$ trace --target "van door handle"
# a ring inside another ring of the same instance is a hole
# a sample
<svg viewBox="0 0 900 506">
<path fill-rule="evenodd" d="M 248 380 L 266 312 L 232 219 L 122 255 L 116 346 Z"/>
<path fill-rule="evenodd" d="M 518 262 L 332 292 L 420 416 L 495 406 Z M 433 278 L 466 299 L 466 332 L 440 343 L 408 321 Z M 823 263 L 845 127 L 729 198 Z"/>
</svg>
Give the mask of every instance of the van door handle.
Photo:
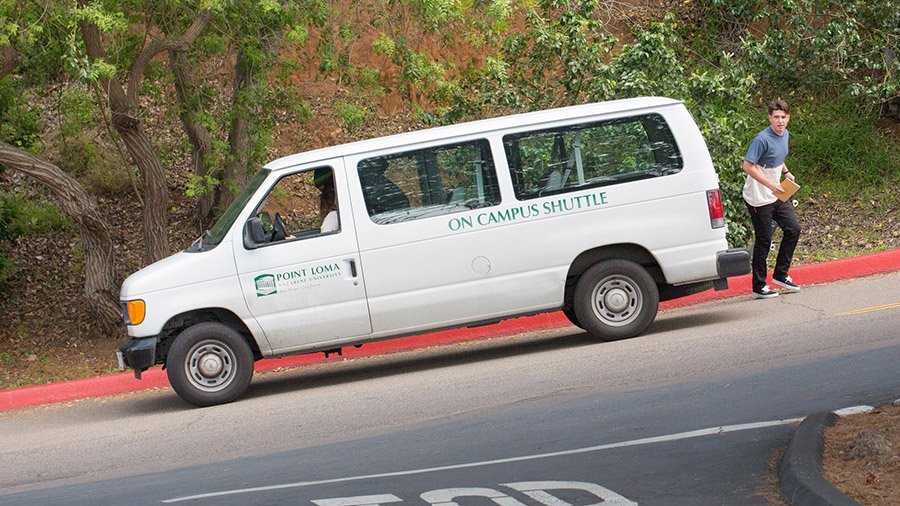
<svg viewBox="0 0 900 506">
<path fill-rule="evenodd" d="M 356 264 L 354 259 L 349 259 L 347 261 L 349 265 L 352 279 L 357 277 L 357 273 Z"/>
</svg>

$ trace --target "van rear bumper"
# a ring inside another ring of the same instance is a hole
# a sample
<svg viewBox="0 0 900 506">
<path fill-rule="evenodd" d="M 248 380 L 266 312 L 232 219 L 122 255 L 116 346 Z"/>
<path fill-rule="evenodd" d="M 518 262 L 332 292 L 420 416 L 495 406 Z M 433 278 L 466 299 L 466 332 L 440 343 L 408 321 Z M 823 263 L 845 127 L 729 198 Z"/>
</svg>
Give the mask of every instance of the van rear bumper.
<svg viewBox="0 0 900 506">
<path fill-rule="evenodd" d="M 745 248 L 734 248 L 718 252 L 716 257 L 717 271 L 720 278 L 725 278 L 743 275 L 750 273 L 751 269 L 751 254 L 749 249 Z"/>
<path fill-rule="evenodd" d="M 117 356 L 121 359 L 120 363 L 133 369 L 136 378 L 140 379 L 142 372 L 155 365 L 156 355 L 156 348 L 158 341 L 157 337 L 133 339 L 126 341 L 120 345 L 117 352 Z"/>
</svg>

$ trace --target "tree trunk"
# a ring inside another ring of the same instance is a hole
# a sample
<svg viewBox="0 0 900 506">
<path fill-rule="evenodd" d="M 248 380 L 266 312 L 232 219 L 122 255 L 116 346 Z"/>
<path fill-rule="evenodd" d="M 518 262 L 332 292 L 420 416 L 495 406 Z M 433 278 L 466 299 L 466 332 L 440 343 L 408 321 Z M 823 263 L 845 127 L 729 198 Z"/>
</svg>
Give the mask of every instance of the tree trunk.
<svg viewBox="0 0 900 506">
<path fill-rule="evenodd" d="M 196 112 L 199 106 L 195 100 L 197 87 L 195 75 L 188 67 L 188 61 L 182 51 L 169 51 L 169 64 L 174 76 L 174 83 L 179 104 L 179 116 L 192 146 L 192 156 L 193 172 L 202 179 L 209 173 L 207 165 L 209 158 L 212 154 L 212 145 L 210 132 L 197 121 Z M 209 188 L 199 198 L 198 213 L 202 229 L 212 218 L 212 213 L 214 206 L 216 188 Z"/>
<path fill-rule="evenodd" d="M 243 50 L 238 51 L 234 72 L 231 114 L 233 118 L 229 134 L 229 158 L 224 168 L 223 179 L 233 181 L 236 188 L 242 189 L 248 184 L 252 174 L 249 155 L 252 141 L 249 127 L 255 112 L 242 96 L 257 86 L 257 79 L 267 79 L 276 58 L 284 37 L 284 30 L 278 30 L 266 37 L 263 43 L 264 52 L 268 59 L 254 69 Z M 225 189 L 225 185 L 220 185 L 220 190 L 217 194 L 216 204 L 223 208 L 228 207 L 235 197 Z"/>
<path fill-rule="evenodd" d="M 250 143 L 250 136 L 247 118 L 251 115 L 250 108 L 242 96 L 252 85 L 251 76 L 246 58 L 243 51 L 239 50 L 237 56 L 235 65 L 231 109 L 232 122 L 230 127 L 228 139 L 229 147 L 229 155 L 223 170 L 223 181 L 233 181 L 236 188 L 243 188 L 248 179 L 245 174 L 248 170 Z M 234 197 L 227 189 L 228 185 L 221 185 L 217 193 L 216 202 L 219 207 L 225 208 L 233 201 Z"/>
<path fill-rule="evenodd" d="M 171 254 L 167 232 L 167 219 L 168 191 L 165 172 L 144 130 L 143 122 L 133 117 L 114 117 L 113 123 L 131 155 L 141 177 L 144 205 L 142 215 L 144 246 L 144 261 L 149 264 L 166 257 Z"/>
<path fill-rule="evenodd" d="M 133 63 L 124 88 L 116 77 L 101 79 L 101 85 L 107 92 L 113 125 L 121 136 L 141 176 L 144 195 L 143 220 L 145 263 L 151 263 L 170 255 L 168 238 L 166 213 L 168 202 L 168 191 L 163 168 L 145 132 L 138 99 L 145 70 L 154 57 L 163 52 L 173 50 L 184 50 L 191 46 L 210 20 L 211 12 L 207 9 L 203 9 L 182 37 L 169 37 L 153 40 L 140 51 Z M 103 61 L 107 59 L 100 32 L 96 25 L 88 21 L 81 21 L 80 28 L 86 51 L 91 61 Z"/>
<path fill-rule="evenodd" d="M 94 320 L 104 334 L 111 335 L 118 330 L 121 318 L 118 302 L 117 277 L 114 266 L 114 254 L 109 229 L 99 212 L 95 201 L 81 186 L 77 181 L 53 164 L 3 142 L 0 142 L 0 164 L 9 169 L 21 172 L 46 186 L 56 195 L 59 206 L 77 224 L 82 240 L 85 258 L 85 282 L 84 291 Z"/>
<path fill-rule="evenodd" d="M 1 79 L 11 72 L 21 63 L 22 59 L 21 54 L 10 46 L 0 47 L 0 79 Z"/>
</svg>

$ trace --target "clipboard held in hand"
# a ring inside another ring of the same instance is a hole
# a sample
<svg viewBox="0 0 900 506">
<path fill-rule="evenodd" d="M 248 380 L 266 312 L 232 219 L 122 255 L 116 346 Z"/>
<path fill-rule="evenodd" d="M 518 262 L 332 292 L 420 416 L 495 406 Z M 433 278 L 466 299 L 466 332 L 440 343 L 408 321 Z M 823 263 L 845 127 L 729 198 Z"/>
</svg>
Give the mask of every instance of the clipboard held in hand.
<svg viewBox="0 0 900 506">
<path fill-rule="evenodd" d="M 773 191 L 773 193 L 778 199 L 782 201 L 786 201 L 798 191 L 800 187 L 795 182 L 788 179 L 786 179 L 781 182 L 781 186 L 786 190 L 782 192 Z"/>
</svg>

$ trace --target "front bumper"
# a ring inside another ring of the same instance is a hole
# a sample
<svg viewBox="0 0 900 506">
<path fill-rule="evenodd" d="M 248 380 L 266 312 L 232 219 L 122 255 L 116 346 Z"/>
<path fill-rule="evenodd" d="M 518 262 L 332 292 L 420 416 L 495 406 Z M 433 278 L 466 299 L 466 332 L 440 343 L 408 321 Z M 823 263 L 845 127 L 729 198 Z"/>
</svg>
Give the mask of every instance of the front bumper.
<svg viewBox="0 0 900 506">
<path fill-rule="evenodd" d="M 132 368 L 137 379 L 141 379 L 141 373 L 156 364 L 156 349 L 158 342 L 158 337 L 149 337 L 129 340 L 122 343 L 116 353 L 121 368 L 128 367 Z"/>
</svg>

